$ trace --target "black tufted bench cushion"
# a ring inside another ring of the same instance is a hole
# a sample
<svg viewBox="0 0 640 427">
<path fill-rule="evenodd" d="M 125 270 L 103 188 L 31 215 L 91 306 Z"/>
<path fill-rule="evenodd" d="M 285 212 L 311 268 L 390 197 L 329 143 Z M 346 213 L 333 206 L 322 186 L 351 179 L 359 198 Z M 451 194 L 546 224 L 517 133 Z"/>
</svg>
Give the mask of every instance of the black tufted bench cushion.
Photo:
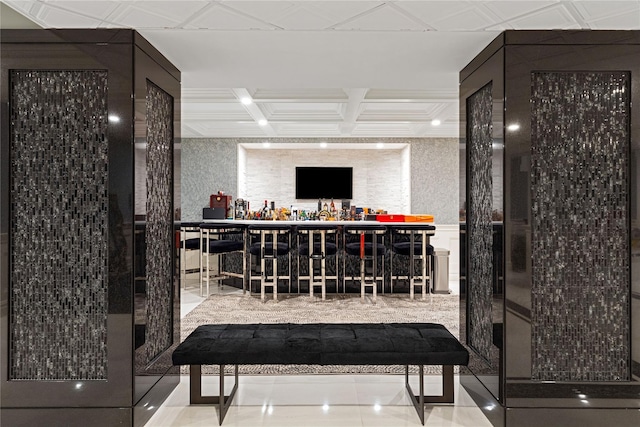
<svg viewBox="0 0 640 427">
<path fill-rule="evenodd" d="M 468 361 L 468 352 L 460 343 L 443 325 L 428 323 L 414 323 L 406 324 L 393 323 L 389 324 L 237 324 L 203 325 L 194 330 L 173 352 L 173 365 L 266 364 L 405 365 L 466 365 Z"/>
<path fill-rule="evenodd" d="M 235 324 L 203 325 L 194 330 L 174 351 L 172 357 L 173 365 L 190 365 L 191 403 L 216 403 L 220 405 L 220 425 L 236 390 L 239 364 L 396 365 L 405 365 L 406 387 L 421 420 L 424 425 L 424 402 L 453 402 L 453 365 L 468 365 L 469 353 L 462 345 L 443 325 L 430 323 L 392 323 L 386 324 L 338 323 L 288 324 Z M 408 382 L 408 365 L 419 365 L 421 391 L 423 387 L 423 365 L 443 365 L 443 396 L 414 396 Z M 236 384 L 229 396 L 201 396 L 201 365 L 220 365 L 220 375 L 221 389 L 224 389 L 224 365 L 235 365 Z"/>
</svg>

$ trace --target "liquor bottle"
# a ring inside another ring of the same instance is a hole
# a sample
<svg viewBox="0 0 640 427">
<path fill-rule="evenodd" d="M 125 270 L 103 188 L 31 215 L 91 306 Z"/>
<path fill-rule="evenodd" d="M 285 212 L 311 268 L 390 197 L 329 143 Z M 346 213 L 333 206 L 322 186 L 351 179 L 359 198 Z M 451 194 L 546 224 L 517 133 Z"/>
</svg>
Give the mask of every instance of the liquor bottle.
<svg viewBox="0 0 640 427">
<path fill-rule="evenodd" d="M 322 210 L 322 203 L 321 199 L 318 199 L 317 212 L 318 210 L 318 212 Z"/>
<path fill-rule="evenodd" d="M 335 200 L 331 199 L 330 208 L 330 213 L 333 215 L 335 215 L 337 211 L 335 206 L 334 201 Z"/>
<path fill-rule="evenodd" d="M 266 200 L 264 201 L 264 205 L 263 207 L 260 215 L 260 219 L 268 219 L 269 214 L 268 201 Z"/>
</svg>

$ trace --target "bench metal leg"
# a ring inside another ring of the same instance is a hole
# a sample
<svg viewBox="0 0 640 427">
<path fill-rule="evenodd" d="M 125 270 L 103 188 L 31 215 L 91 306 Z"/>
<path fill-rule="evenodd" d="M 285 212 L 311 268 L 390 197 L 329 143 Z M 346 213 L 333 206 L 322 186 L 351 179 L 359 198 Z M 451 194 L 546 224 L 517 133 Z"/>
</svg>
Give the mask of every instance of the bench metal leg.
<svg viewBox="0 0 640 427">
<path fill-rule="evenodd" d="M 219 396 L 202 396 L 202 387 L 201 365 L 190 365 L 190 404 L 219 404 L 219 425 L 222 425 L 224 418 L 237 390 L 238 382 L 238 367 L 237 363 L 234 367 L 234 371 L 235 383 L 229 395 L 225 397 L 224 390 L 224 369 L 225 365 L 219 365 Z"/>
<path fill-rule="evenodd" d="M 409 383 L 409 372 L 408 365 L 405 365 L 405 384 L 411 400 L 417 412 L 423 426 L 425 422 L 425 414 L 424 407 L 425 403 L 454 403 L 454 369 L 453 365 L 442 365 L 442 383 L 443 391 L 442 395 L 438 395 L 424 396 L 424 366 L 419 364 L 419 395 L 416 396 Z"/>
</svg>

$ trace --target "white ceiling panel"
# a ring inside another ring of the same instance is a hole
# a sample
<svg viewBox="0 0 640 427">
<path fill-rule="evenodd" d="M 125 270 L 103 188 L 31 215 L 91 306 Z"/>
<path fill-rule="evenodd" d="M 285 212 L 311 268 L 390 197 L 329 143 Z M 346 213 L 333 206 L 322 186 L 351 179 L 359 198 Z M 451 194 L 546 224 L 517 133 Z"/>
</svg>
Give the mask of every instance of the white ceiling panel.
<svg viewBox="0 0 640 427">
<path fill-rule="evenodd" d="M 304 2 L 305 6 L 314 10 L 330 19 L 333 19 L 336 24 L 353 18 L 377 7 L 383 4 L 383 2 L 367 1 L 307 1 L 309 2 Z"/>
<path fill-rule="evenodd" d="M 640 22 L 640 1 L 613 1 L 606 1 L 608 2 L 594 1 L 577 2 L 573 4 L 573 7 L 580 12 L 585 21 L 602 20 L 614 17 L 618 17 L 624 14 L 629 14 L 634 17 Z"/>
<path fill-rule="evenodd" d="M 225 1 L 219 2 L 224 6 L 242 13 L 249 16 L 269 22 L 281 17 L 286 12 L 295 8 L 297 2 L 289 1 L 273 1 L 267 0 L 265 1 Z"/>
<path fill-rule="evenodd" d="M 145 0 L 135 2 L 135 8 L 150 14 L 164 17 L 168 20 L 179 23 L 191 18 L 193 15 L 198 13 L 210 3 L 206 1 L 194 1 L 190 0 L 170 1 L 143 1 Z"/>
<path fill-rule="evenodd" d="M 634 26 L 637 26 L 640 21 L 640 11 L 638 12 L 628 13 L 624 13 L 620 15 L 616 16 L 612 16 L 607 18 L 594 20 L 589 22 L 591 28 L 599 30 L 609 30 L 613 29 L 624 30 Z"/>
<path fill-rule="evenodd" d="M 293 8 L 280 17 L 272 21 L 276 25 L 287 30 L 320 30 L 330 27 L 334 22 L 334 21 L 313 10 L 303 6 L 298 5 Z"/>
<path fill-rule="evenodd" d="M 504 0 L 490 1 L 470 0 L 304 1 L 185 0 L 179 1 L 132 0 L 127 1 L 109 0 L 81 1 L 65 0 L 2 0 L 2 7 L 9 6 L 44 28 L 135 28 L 182 71 L 182 137 L 247 137 L 251 138 L 288 137 L 458 137 L 458 89 L 459 71 L 504 29 L 615 29 L 640 30 L 640 0 Z M 244 96 L 253 100 L 248 106 L 239 102 Z M 442 120 L 439 126 L 431 125 L 432 118 Z M 264 127 L 257 124 L 260 119 L 270 120 Z"/>
<path fill-rule="evenodd" d="M 42 7 L 37 15 L 39 23 L 46 23 L 48 27 L 57 28 L 97 28 L 103 21 L 81 14 L 72 12 L 62 9 L 51 7 Z M 73 22 L 73 26 L 68 24 Z"/>
<path fill-rule="evenodd" d="M 511 22 L 513 28 L 525 30 L 526 29 L 576 29 L 581 27 L 563 4 L 558 4 L 532 13 L 523 17 L 513 19 Z"/>
<path fill-rule="evenodd" d="M 480 2 L 484 8 L 488 9 L 502 21 L 517 19 L 557 4 L 557 1 L 530 1 L 526 0 L 522 1 L 506 1 L 492 1 Z"/>
<path fill-rule="evenodd" d="M 207 8 L 200 14 L 185 24 L 185 28 L 200 29 L 233 30 L 270 30 L 278 28 L 274 26 L 232 9 L 213 4 L 211 7 Z"/>
<path fill-rule="evenodd" d="M 387 5 L 381 5 L 342 23 L 336 25 L 334 29 L 369 31 L 373 30 L 382 31 L 406 31 L 410 30 L 417 31 L 428 29 L 415 20 L 411 19 L 400 11 Z"/>
<path fill-rule="evenodd" d="M 309 103 L 299 102 L 297 103 L 261 103 L 260 106 L 264 114 L 268 120 L 330 120 L 337 122 L 343 120 L 341 104 L 331 103 Z"/>
<path fill-rule="evenodd" d="M 469 1 L 402 1 L 396 3 L 397 7 L 402 9 L 415 16 L 415 17 L 428 24 L 454 16 L 464 10 L 474 7 L 475 2 Z"/>
<path fill-rule="evenodd" d="M 469 8 L 451 16 L 432 23 L 435 28 L 439 30 L 446 29 L 457 31 L 470 29 L 476 31 L 489 27 L 495 24 L 495 20 L 488 16 L 489 15 L 478 8 Z"/>
<path fill-rule="evenodd" d="M 128 7 L 119 9 L 117 12 L 111 15 L 110 19 L 117 22 L 123 26 L 133 28 L 139 27 L 148 28 L 170 28 L 175 26 L 181 21 L 165 15 L 169 14 L 158 7 L 154 9 L 154 11 L 149 10 L 152 6 L 151 4 L 143 2 L 139 3 L 146 6 L 143 8 L 132 5 Z"/>
<path fill-rule="evenodd" d="M 109 0 L 111 1 L 56 1 L 54 2 L 47 2 L 45 7 L 54 7 L 93 17 L 99 20 L 104 20 L 115 10 L 121 5 L 120 2 Z"/>
</svg>

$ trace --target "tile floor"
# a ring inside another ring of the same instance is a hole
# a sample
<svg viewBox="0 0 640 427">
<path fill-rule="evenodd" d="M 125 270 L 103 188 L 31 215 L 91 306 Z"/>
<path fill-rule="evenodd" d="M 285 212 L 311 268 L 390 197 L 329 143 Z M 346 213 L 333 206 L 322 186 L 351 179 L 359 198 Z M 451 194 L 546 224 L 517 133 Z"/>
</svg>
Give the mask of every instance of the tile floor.
<svg viewBox="0 0 640 427">
<path fill-rule="evenodd" d="M 224 420 L 226 427 L 290 426 L 318 427 L 323 426 L 374 426 L 379 427 L 421 426 L 420 421 L 406 393 L 403 375 L 363 375 L 240 376 L 237 394 Z M 188 376 L 182 376 L 181 382 L 144 427 L 195 426 L 218 426 L 217 407 L 213 405 L 191 406 L 189 402 Z M 425 427 L 491 427 L 490 423 L 464 389 L 459 386 L 456 376 L 454 405 L 426 405 Z M 181 316 L 185 315 L 204 300 L 199 294 L 199 287 L 192 285 L 181 293 Z M 441 392 L 441 379 L 437 376 L 425 376 L 425 394 L 435 394 Z M 203 394 L 215 394 L 218 386 L 217 377 L 208 375 L 203 381 Z M 230 287 L 218 288 L 214 286 L 213 292 L 231 293 L 242 292 Z M 412 378 L 412 389 L 417 390 L 417 378 Z M 232 385 L 232 377 L 227 380 L 228 390 Z M 451 288 L 457 291 L 457 283 Z"/>
</svg>

